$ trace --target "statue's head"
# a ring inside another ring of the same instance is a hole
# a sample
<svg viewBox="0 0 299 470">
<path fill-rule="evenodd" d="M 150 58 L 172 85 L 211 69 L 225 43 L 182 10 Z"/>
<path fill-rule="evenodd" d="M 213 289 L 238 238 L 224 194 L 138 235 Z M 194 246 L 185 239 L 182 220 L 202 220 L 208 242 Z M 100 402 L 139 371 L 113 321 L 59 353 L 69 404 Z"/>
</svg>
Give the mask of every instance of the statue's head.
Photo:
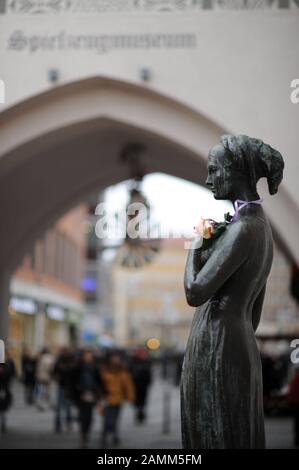
<svg viewBox="0 0 299 470">
<path fill-rule="evenodd" d="M 245 186 L 254 193 L 256 193 L 256 186 L 259 179 L 263 177 L 267 178 L 269 191 L 271 195 L 276 193 L 283 176 L 284 161 L 280 153 L 265 143 L 261 140 L 242 135 L 223 135 L 219 143 L 210 150 L 208 158 L 208 176 L 206 182 L 207 186 L 211 189 L 214 195 L 215 199 L 233 199 L 239 187 Z"/>
</svg>

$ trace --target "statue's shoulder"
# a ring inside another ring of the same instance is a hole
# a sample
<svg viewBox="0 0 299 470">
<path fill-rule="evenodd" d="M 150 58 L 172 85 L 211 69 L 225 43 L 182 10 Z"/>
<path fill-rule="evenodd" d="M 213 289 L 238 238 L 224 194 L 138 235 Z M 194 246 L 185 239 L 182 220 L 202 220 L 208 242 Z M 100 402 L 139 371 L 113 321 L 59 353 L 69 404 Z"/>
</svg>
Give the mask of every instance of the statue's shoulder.
<svg viewBox="0 0 299 470">
<path fill-rule="evenodd" d="M 269 223 L 267 218 L 257 217 L 243 217 L 238 220 L 230 225 L 228 232 L 230 236 L 238 240 L 246 242 L 250 246 L 258 237 L 256 236 L 260 233 L 264 233 L 269 231 Z"/>
<path fill-rule="evenodd" d="M 231 224 L 227 227 L 226 232 L 226 241 L 229 243 L 240 244 L 250 246 L 252 238 L 252 234 L 254 233 L 255 229 L 253 225 L 252 225 L 248 219 L 242 218 Z"/>
</svg>

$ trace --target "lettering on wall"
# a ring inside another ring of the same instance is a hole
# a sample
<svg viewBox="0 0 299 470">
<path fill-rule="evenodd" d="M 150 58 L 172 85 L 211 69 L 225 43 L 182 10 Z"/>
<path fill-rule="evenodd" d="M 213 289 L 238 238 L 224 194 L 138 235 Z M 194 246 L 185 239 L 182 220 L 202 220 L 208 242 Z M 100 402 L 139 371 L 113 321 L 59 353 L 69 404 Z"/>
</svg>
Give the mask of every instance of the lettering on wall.
<svg viewBox="0 0 299 470">
<path fill-rule="evenodd" d="M 171 49 L 173 50 L 184 49 L 196 48 L 196 35 L 192 33 L 160 33 L 112 34 L 69 34 L 65 31 L 52 35 L 39 35 L 35 34 L 31 35 L 26 35 L 22 30 L 15 30 L 8 38 L 7 48 L 16 51 L 26 51 L 32 54 L 37 52 L 70 50 L 79 52 L 82 51 L 92 51 L 99 54 L 104 54 L 114 50 L 136 50 L 140 49 L 147 50 Z"/>
</svg>

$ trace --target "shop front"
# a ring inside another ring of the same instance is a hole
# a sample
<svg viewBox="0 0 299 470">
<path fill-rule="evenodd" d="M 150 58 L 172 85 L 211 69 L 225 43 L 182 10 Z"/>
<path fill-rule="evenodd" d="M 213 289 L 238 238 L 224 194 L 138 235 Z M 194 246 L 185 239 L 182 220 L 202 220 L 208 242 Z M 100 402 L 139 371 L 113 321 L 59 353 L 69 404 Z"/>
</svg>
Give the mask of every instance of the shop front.
<svg viewBox="0 0 299 470">
<path fill-rule="evenodd" d="M 20 371 L 21 365 L 21 358 L 23 350 L 26 348 L 32 349 L 35 339 L 35 325 L 38 308 L 37 302 L 30 298 L 15 296 L 11 296 L 9 305 L 10 325 L 8 346 L 11 354 L 15 361 L 18 371 Z"/>
<path fill-rule="evenodd" d="M 68 325 L 67 320 L 67 311 L 62 306 L 50 304 L 46 304 L 45 309 L 46 316 L 45 323 L 45 345 L 51 349 L 54 353 L 58 351 L 58 349 L 62 347 L 70 344 L 70 338 Z"/>
</svg>

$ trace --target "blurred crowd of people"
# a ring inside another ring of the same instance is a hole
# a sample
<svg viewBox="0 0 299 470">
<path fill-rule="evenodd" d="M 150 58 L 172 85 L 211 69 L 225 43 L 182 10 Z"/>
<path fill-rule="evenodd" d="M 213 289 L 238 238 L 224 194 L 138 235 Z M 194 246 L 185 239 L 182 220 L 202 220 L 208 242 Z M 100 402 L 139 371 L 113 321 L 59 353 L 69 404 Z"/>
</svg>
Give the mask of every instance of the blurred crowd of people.
<svg viewBox="0 0 299 470">
<path fill-rule="evenodd" d="M 146 408 L 150 386 L 153 380 L 153 363 L 146 348 L 140 347 L 130 351 L 94 349 L 89 348 L 73 349 L 64 347 L 55 357 L 48 348 L 44 348 L 36 356 L 28 349 L 24 350 L 22 357 L 20 378 L 24 388 L 24 402 L 42 412 L 48 409 L 53 409 L 53 431 L 57 433 L 71 431 L 77 422 L 79 426 L 80 436 L 80 447 L 84 448 L 88 446 L 94 415 L 101 415 L 102 425 L 99 446 L 105 448 L 120 444 L 119 421 L 123 404 L 128 400 L 134 407 L 136 424 L 143 424 L 147 418 Z M 299 367 L 291 367 L 288 349 L 271 348 L 266 342 L 260 344 L 263 375 L 264 405 L 265 414 L 274 416 L 285 415 L 294 416 L 294 445 L 299 447 Z M 0 364 L 0 435 L 6 431 L 6 416 L 13 402 L 12 383 L 17 374 L 15 364 L 7 350 L 5 364 Z M 161 377 L 179 387 L 183 355 L 172 351 L 164 351 L 159 360 Z"/>
<path fill-rule="evenodd" d="M 119 427 L 119 419 L 122 406 L 126 401 L 131 402 L 135 409 L 135 422 L 139 424 L 146 422 L 146 407 L 149 387 L 152 381 L 152 366 L 148 351 L 144 348 L 137 348 L 129 354 L 118 350 L 103 351 L 98 349 L 85 348 L 81 350 L 73 350 L 69 348 L 62 348 L 56 358 L 48 348 L 43 348 L 41 352 L 37 355 L 32 354 L 28 349 L 24 350 L 21 363 L 21 378 L 24 388 L 24 400 L 27 406 L 34 406 L 41 412 L 49 408 L 54 410 L 54 431 L 58 433 L 71 430 L 75 421 L 79 423 L 80 435 L 80 447 L 87 447 L 93 420 L 94 413 L 101 415 L 103 424 L 100 439 L 100 445 L 104 448 L 120 444 Z M 12 359 L 7 352 L 6 363 L 0 365 L 0 405 L 1 433 L 6 431 L 6 415 L 13 402 L 11 382 L 16 375 L 16 369 Z M 51 392 L 55 382 L 55 397 Z"/>
</svg>

